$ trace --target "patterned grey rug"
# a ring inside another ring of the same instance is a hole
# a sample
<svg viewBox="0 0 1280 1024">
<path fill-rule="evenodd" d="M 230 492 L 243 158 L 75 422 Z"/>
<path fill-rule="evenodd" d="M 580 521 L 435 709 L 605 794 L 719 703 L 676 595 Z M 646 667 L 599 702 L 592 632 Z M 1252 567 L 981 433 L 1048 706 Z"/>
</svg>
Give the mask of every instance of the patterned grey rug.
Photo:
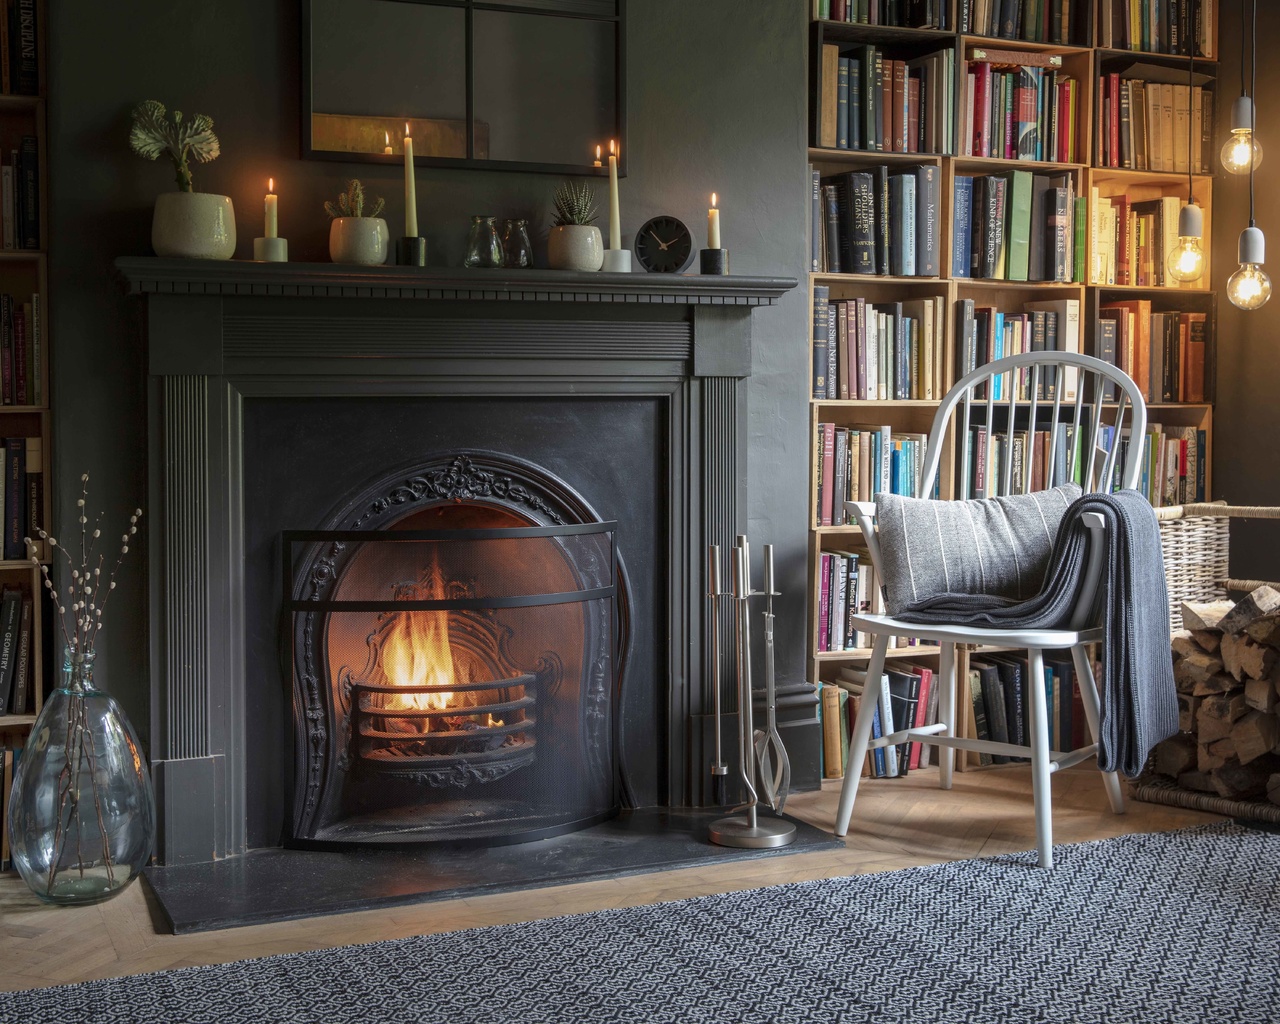
<svg viewBox="0 0 1280 1024">
<path fill-rule="evenodd" d="M 1054 871 L 1035 870 L 1031 853 L 860 877 L 801 883 L 672 903 L 306 953 L 0 996 L 0 1022 L 199 1023 L 364 1021 L 374 1024 L 628 1021 L 649 1024 L 795 1024 L 875 1022 L 1182 1024 L 1275 1022 L 1280 1016 L 1280 837 L 1227 824 L 1059 847 Z"/>
</svg>

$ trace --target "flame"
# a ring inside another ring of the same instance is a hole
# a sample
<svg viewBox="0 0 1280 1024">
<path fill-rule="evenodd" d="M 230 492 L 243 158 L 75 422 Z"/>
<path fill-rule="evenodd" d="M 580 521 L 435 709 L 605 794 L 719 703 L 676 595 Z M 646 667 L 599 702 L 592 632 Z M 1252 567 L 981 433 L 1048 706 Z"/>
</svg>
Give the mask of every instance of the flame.
<svg viewBox="0 0 1280 1024">
<path fill-rule="evenodd" d="M 618 151 L 616 148 L 615 140 L 611 139 L 609 143 L 609 151 L 611 155 L 617 155 Z"/>
<path fill-rule="evenodd" d="M 714 191 L 711 196 L 711 207 L 716 209 L 718 199 L 717 195 Z"/>
<path fill-rule="evenodd" d="M 405 136 L 409 138 L 410 132 L 410 126 L 409 121 L 405 121 Z"/>
<path fill-rule="evenodd" d="M 274 179 L 269 177 L 268 193 L 274 193 Z"/>
<path fill-rule="evenodd" d="M 416 611 L 398 614 L 381 647 L 382 667 L 389 681 L 396 686 L 416 686 L 427 685 L 445 687 L 453 685 L 455 675 L 450 645 L 448 613 L 444 611 Z M 399 695 L 393 699 L 398 707 L 425 710 L 442 710 L 454 703 L 453 692 L 441 691 L 433 693 Z M 433 564 L 417 596 L 422 600 L 441 600 L 445 598 L 444 578 L 437 564 Z"/>
<path fill-rule="evenodd" d="M 602 148 L 598 143 L 595 150 L 595 157 L 597 161 L 601 159 L 602 153 Z"/>
</svg>

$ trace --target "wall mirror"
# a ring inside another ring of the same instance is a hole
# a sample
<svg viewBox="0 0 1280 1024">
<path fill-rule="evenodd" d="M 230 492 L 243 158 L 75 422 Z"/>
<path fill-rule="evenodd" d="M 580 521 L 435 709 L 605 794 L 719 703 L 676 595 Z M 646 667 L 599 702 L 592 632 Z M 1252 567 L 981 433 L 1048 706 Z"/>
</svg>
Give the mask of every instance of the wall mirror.
<svg viewBox="0 0 1280 1024">
<path fill-rule="evenodd" d="M 570 173 L 594 173 L 595 146 L 606 143 L 617 138 L 625 160 L 625 0 L 302 0 L 302 140 L 304 157 L 364 162 L 402 161 L 407 126 L 417 165 Z"/>
</svg>

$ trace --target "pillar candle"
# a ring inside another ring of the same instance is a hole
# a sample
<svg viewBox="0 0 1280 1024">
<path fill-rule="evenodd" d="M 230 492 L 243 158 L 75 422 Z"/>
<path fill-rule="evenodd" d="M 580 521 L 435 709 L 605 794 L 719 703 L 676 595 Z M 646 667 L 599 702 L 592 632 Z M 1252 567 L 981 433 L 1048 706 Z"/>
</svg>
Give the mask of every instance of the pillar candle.
<svg viewBox="0 0 1280 1024">
<path fill-rule="evenodd" d="M 418 232 L 416 202 L 416 188 L 414 172 L 413 140 L 409 134 L 409 122 L 405 123 L 404 151 L 405 171 L 405 226 L 404 233 L 406 237 L 418 237 Z"/>
<path fill-rule="evenodd" d="M 276 238 L 278 234 L 278 196 L 274 194 L 274 181 L 272 177 L 269 181 L 268 193 L 265 197 L 265 217 L 264 238 Z"/>
<path fill-rule="evenodd" d="M 610 198 L 609 249 L 616 250 L 621 250 L 620 213 L 617 171 L 617 153 L 614 140 L 610 140 L 609 170 L 610 178 Z"/>
<path fill-rule="evenodd" d="M 717 194 L 713 193 L 711 199 L 711 206 L 708 211 L 708 249 L 721 249 L 720 221 L 720 212 L 717 207 Z"/>
</svg>

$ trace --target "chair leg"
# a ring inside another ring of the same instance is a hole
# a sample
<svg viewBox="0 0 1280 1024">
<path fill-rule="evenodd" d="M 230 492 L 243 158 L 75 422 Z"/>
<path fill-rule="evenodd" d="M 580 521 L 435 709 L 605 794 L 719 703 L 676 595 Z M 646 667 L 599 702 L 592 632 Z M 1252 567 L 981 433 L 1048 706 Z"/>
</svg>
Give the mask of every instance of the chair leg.
<svg viewBox="0 0 1280 1024">
<path fill-rule="evenodd" d="M 835 824 L 835 835 L 844 837 L 847 833 L 860 780 L 862 766 L 870 739 L 873 718 L 880 694 L 879 679 L 883 672 L 889 637 L 888 633 L 876 636 L 872 654 L 868 666 L 866 687 L 850 740 L 846 771 L 837 810 Z"/>
<path fill-rule="evenodd" d="M 1031 716 L 1030 733 L 1032 781 L 1039 865 L 1045 869 L 1053 867 L 1052 840 L 1052 816 L 1050 770 L 1051 748 L 1049 743 L 1047 705 L 1045 690 L 1043 654 L 1041 649 L 1028 649 L 1030 676 L 1028 685 Z"/>
<path fill-rule="evenodd" d="M 957 687 L 956 664 L 956 645 L 952 643 L 943 643 L 940 648 L 939 667 L 939 677 L 935 684 L 942 687 L 939 693 L 939 720 L 948 727 L 943 735 L 956 736 L 956 701 Z M 940 789 L 947 790 L 952 789 L 955 758 L 955 749 L 949 746 L 934 747 L 938 755 Z"/>
<path fill-rule="evenodd" d="M 1085 645 L 1078 645 L 1072 648 L 1072 656 L 1087 721 L 1093 742 L 1099 743 L 1099 696 Z M 1117 814 L 1124 814 L 1127 808 L 1122 786 L 1117 772 L 1102 772 L 1104 784 L 1112 810 Z"/>
</svg>

